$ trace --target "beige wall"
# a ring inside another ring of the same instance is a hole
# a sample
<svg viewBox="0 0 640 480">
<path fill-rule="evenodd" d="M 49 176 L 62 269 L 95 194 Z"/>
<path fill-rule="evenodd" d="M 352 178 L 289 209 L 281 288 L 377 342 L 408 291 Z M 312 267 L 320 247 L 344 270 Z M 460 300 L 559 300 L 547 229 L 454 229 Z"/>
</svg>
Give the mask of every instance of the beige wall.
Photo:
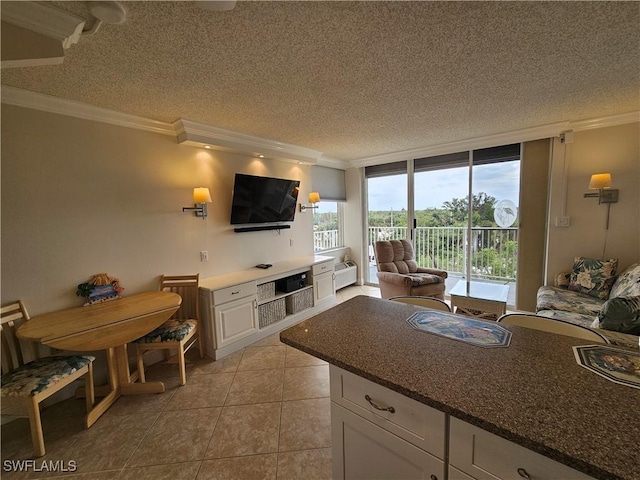
<svg viewBox="0 0 640 480">
<path fill-rule="evenodd" d="M 285 162 L 255 159 L 247 156 L 206 150 L 179 145 L 173 137 L 2 104 L 2 215 L 1 274 L 2 304 L 23 298 L 31 315 L 82 304 L 74 288 L 96 273 L 105 272 L 119 278 L 126 294 L 157 288 L 158 275 L 198 272 L 205 277 L 313 253 L 312 215 L 298 212 L 290 230 L 243 233 L 234 233 L 229 221 L 234 173 L 238 172 L 301 180 L 301 198 L 306 198 L 310 184 L 310 167 Z M 196 186 L 209 186 L 213 200 L 206 220 L 181 211 L 182 206 L 192 206 L 192 189 Z M 200 262 L 200 250 L 209 250 L 209 263 Z"/>
<path fill-rule="evenodd" d="M 547 283 L 552 284 L 556 273 L 571 269 L 574 256 L 585 256 L 599 258 L 619 258 L 619 271 L 640 260 L 640 123 L 632 123 L 615 126 L 575 132 L 573 143 L 562 144 L 558 139 L 554 141 L 551 188 L 550 221 L 548 236 Z M 620 190 L 619 202 L 611 205 L 609 231 L 605 230 L 607 205 L 599 205 L 596 198 L 584 198 L 583 194 L 589 192 L 588 187 L 591 173 L 611 172 L 613 187 Z M 570 227 L 555 227 L 555 219 L 562 215 L 563 203 L 570 220 Z"/>
</svg>

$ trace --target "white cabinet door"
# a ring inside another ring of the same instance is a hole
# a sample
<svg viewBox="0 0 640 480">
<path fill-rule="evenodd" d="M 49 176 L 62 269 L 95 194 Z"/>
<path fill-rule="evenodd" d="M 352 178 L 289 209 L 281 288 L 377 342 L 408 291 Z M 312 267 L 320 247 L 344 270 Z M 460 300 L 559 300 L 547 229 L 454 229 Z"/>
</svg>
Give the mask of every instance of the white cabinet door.
<svg viewBox="0 0 640 480">
<path fill-rule="evenodd" d="M 353 479 L 372 480 L 421 479 L 430 480 L 444 480 L 445 466 L 444 462 L 333 402 L 331 402 L 333 480 L 349 480 Z"/>
<path fill-rule="evenodd" d="M 314 306 L 322 302 L 330 299 L 335 296 L 334 272 L 330 271 L 328 272 L 313 276 L 314 296 Z"/>
<path fill-rule="evenodd" d="M 227 345 L 258 331 L 257 310 L 257 296 L 251 296 L 223 304 L 214 308 L 215 326 L 216 348 L 219 349 Z"/>
<path fill-rule="evenodd" d="M 449 461 L 450 465 L 478 480 L 513 479 L 531 478 L 537 480 L 594 480 L 589 476 L 567 466 L 486 431 L 451 416 L 450 421 L 450 442 Z"/>
</svg>

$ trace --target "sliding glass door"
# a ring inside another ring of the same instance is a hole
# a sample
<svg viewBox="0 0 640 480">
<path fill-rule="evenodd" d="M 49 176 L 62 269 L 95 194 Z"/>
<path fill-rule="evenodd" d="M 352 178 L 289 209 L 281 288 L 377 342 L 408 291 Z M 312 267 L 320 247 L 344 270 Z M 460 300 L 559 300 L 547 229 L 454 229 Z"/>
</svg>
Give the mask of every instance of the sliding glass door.
<svg viewBox="0 0 640 480">
<path fill-rule="evenodd" d="M 397 238 L 410 238 L 413 242 L 417 261 L 420 266 L 440 268 L 448 272 L 447 293 L 459 281 L 478 280 L 512 285 L 510 303 L 514 304 L 517 260 L 518 207 L 520 175 L 520 143 L 504 146 L 430 157 L 366 168 L 368 213 L 367 246 L 370 256 L 369 283 L 377 283 L 373 246 L 375 240 Z"/>
<path fill-rule="evenodd" d="M 406 161 L 372 167 L 367 167 L 366 193 L 367 197 L 367 239 L 368 267 L 365 273 L 365 282 L 377 285 L 376 267 L 374 251 L 374 243 L 379 240 L 386 240 L 408 238 L 409 233 L 407 228 L 409 216 L 408 207 L 408 178 Z"/>
</svg>

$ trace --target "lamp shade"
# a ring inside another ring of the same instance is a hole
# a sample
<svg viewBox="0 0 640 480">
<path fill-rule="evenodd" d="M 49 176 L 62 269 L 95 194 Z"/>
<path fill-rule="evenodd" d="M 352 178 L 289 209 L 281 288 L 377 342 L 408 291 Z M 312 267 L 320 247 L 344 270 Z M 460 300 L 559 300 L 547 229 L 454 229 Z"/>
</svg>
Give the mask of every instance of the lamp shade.
<svg viewBox="0 0 640 480">
<path fill-rule="evenodd" d="M 193 193 L 193 199 L 194 203 L 211 203 L 212 201 L 210 193 L 208 187 L 195 187 Z"/>
<path fill-rule="evenodd" d="M 611 173 L 601 173 L 599 174 L 592 174 L 589 185 L 588 189 L 605 189 L 611 187 Z"/>
<path fill-rule="evenodd" d="M 309 194 L 308 201 L 311 203 L 318 203 L 320 200 L 320 196 L 318 192 L 310 192 Z"/>
</svg>

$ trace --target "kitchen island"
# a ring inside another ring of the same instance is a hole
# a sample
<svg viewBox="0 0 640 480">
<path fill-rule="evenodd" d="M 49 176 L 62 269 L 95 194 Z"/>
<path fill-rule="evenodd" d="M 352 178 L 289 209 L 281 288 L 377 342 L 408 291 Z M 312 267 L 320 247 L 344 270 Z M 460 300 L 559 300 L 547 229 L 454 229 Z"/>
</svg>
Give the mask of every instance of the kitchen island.
<svg viewBox="0 0 640 480">
<path fill-rule="evenodd" d="M 441 463 L 440 474 L 433 473 L 431 478 L 526 478 L 531 473 L 517 465 L 520 452 L 527 458 L 550 460 L 549 478 L 640 479 L 640 456 L 638 446 L 640 435 L 640 390 L 611 382 L 578 365 L 572 347 L 590 343 L 583 340 L 515 326 L 503 326 L 512 333 L 509 346 L 504 348 L 485 348 L 416 330 L 406 321 L 417 309 L 412 306 L 360 295 L 281 332 L 282 342 L 326 361 L 331 364 L 332 431 L 334 476 L 345 476 L 341 470 L 351 452 L 358 456 L 357 445 L 344 449 L 344 442 L 357 438 L 374 448 L 378 443 L 371 435 L 353 434 L 356 428 L 343 421 L 347 417 L 381 427 L 393 445 L 407 445 L 407 451 L 418 446 L 417 453 Z M 410 410 L 422 405 L 427 412 L 411 414 L 407 425 L 400 419 L 401 410 L 396 403 L 397 412 L 390 412 L 392 402 L 408 402 Z M 419 416 L 427 425 L 424 434 L 416 435 L 410 431 Z M 569 473 L 553 473 L 556 463 L 561 468 L 570 467 Z M 462 465 L 464 455 L 471 456 L 473 465 Z M 505 475 L 489 474 L 492 464 Z M 355 398 L 353 392 L 366 392 L 367 399 Z M 497 450 L 491 450 L 492 439 L 496 440 Z M 355 386 L 349 384 L 355 377 L 360 383 Z M 433 435 L 438 429 L 444 432 L 437 438 Z"/>
</svg>

